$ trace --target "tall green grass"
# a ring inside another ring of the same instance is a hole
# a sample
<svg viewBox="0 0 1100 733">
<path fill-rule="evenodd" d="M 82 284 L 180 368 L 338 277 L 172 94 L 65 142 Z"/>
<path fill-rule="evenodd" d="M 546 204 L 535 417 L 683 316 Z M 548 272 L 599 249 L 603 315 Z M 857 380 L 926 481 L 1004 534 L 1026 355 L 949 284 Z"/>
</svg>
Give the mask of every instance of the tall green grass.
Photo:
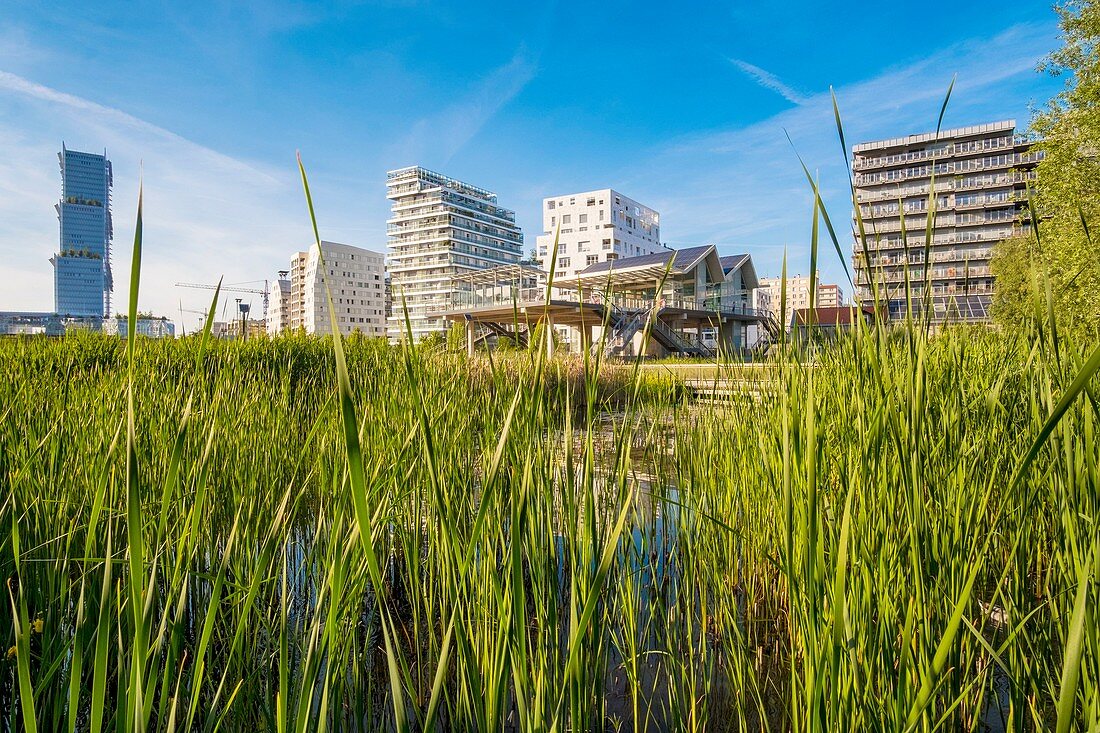
<svg viewBox="0 0 1100 733">
<path fill-rule="evenodd" d="M 353 338 L 211 342 L 206 334 L 174 342 L 81 337 L 0 340 L 0 568 L 8 595 L 0 619 L 6 654 L 0 665 L 0 728 L 15 730 L 945 730 L 1095 730 L 1100 724 L 1098 603 L 1100 476 L 1095 381 L 1100 352 L 1060 336 L 1049 318 L 1026 335 L 957 327 L 930 339 L 921 324 L 893 331 L 876 324 L 808 353 L 801 342 L 781 342 L 766 370 L 717 365 L 747 385 L 743 395 L 706 403 L 689 401 L 673 381 L 595 358 L 547 360 L 538 348 L 486 358 Z M 135 310 L 140 259 L 140 210 L 131 302 Z M 832 229 L 813 180 L 815 217 Z"/>
</svg>

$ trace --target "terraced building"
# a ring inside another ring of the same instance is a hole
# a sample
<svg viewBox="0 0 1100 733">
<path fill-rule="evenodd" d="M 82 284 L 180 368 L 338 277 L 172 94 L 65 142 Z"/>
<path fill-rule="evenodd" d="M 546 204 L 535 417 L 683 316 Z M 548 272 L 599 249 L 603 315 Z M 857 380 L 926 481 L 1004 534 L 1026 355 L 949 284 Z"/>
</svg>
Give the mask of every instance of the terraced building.
<svg viewBox="0 0 1100 733">
<path fill-rule="evenodd" d="M 514 211 L 499 206 L 495 193 L 417 166 L 387 172 L 387 196 L 392 202 L 392 217 L 387 222 L 389 255 L 387 265 L 392 296 L 392 312 L 388 322 L 388 336 L 394 341 L 404 338 L 406 330 L 404 309 L 407 308 L 413 339 L 418 340 L 430 334 L 444 332 L 450 327 L 443 314 L 452 307 L 452 295 L 455 291 L 454 278 L 482 269 L 518 263 L 522 257 L 523 233 L 516 223 Z"/>
</svg>

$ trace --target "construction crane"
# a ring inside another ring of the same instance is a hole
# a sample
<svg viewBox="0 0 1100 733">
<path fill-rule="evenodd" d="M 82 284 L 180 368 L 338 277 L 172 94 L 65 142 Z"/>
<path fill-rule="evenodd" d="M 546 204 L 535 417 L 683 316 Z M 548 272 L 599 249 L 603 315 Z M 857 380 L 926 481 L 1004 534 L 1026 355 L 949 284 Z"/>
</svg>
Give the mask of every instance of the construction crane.
<svg viewBox="0 0 1100 733">
<path fill-rule="evenodd" d="M 263 290 L 252 288 L 239 287 L 236 285 L 224 285 L 220 288 L 222 292 L 246 293 L 261 294 L 263 301 L 263 317 L 266 322 L 268 313 L 269 299 L 268 281 L 263 279 L 264 286 Z M 215 285 L 189 283 L 183 283 L 177 282 L 175 286 L 197 289 L 215 290 L 219 287 Z M 262 281 L 252 281 L 257 283 Z"/>
</svg>

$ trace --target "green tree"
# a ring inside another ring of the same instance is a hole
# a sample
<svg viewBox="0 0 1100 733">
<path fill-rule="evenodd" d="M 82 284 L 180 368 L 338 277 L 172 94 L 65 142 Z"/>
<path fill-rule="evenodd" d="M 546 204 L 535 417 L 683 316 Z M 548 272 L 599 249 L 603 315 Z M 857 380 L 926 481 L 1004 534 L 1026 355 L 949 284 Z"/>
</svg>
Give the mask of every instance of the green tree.
<svg viewBox="0 0 1100 733">
<path fill-rule="evenodd" d="M 1018 329 L 1031 319 L 1034 312 L 1038 266 L 1035 239 L 1032 235 L 1022 235 L 1002 241 L 996 245 L 991 262 L 991 266 L 996 285 L 993 298 L 993 316 L 997 323 L 1007 328 Z"/>
<path fill-rule="evenodd" d="M 1100 5 L 1094 0 L 1071 0 L 1058 7 L 1063 43 L 1039 68 L 1066 79 L 1065 88 L 1032 120 L 1032 131 L 1042 140 L 1035 147 L 1046 155 L 1038 167 L 1034 200 L 1040 219 L 1037 236 L 1026 247 L 1014 239 L 999 245 L 995 260 L 998 294 L 995 310 L 998 320 L 1006 324 L 1024 321 L 1031 310 L 1030 268 L 1032 261 L 1040 279 L 1049 278 L 1056 309 L 1065 328 L 1094 335 L 1100 327 L 1100 261 L 1090 241 L 1089 228 L 1094 229 L 1100 213 Z"/>
</svg>

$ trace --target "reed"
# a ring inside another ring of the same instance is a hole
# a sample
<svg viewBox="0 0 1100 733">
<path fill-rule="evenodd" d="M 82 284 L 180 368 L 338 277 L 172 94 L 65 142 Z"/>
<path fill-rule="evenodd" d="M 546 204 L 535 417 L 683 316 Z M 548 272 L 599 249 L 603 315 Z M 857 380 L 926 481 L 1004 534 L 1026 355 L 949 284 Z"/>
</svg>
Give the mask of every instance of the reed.
<svg viewBox="0 0 1100 733">
<path fill-rule="evenodd" d="M 356 338 L 211 341 L 207 333 L 175 341 L 116 340 L 93 336 L 0 340 L 0 568 L 8 594 L 0 622 L 7 655 L 0 665 L 0 728 L 14 730 L 862 730 L 1078 730 L 1100 726 L 1098 412 L 1095 379 L 1100 352 L 1059 334 L 1050 313 L 1025 334 L 952 327 L 930 339 L 925 324 L 862 327 L 828 346 L 783 342 L 766 370 L 736 370 L 741 381 L 760 380 L 742 395 L 703 404 L 686 400 L 675 379 L 587 358 L 547 360 L 538 349 L 483 357 Z M 815 217 L 832 230 L 813 179 Z"/>
</svg>

